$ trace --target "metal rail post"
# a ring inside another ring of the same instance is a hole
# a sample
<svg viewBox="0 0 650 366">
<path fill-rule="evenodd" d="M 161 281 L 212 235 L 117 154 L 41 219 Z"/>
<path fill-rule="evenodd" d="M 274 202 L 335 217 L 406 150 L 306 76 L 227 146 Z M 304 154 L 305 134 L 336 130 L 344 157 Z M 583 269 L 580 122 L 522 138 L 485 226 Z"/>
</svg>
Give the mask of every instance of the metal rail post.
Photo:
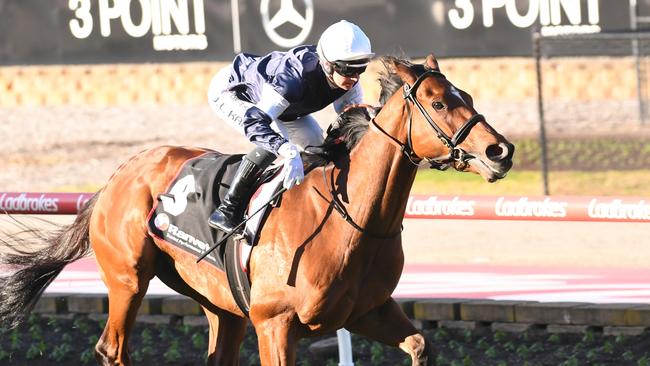
<svg viewBox="0 0 650 366">
<path fill-rule="evenodd" d="M 354 366 L 352 349 L 351 338 L 350 332 L 343 328 L 338 330 L 337 331 L 338 344 L 339 354 L 339 366 Z"/>
<path fill-rule="evenodd" d="M 539 124 L 539 141 L 541 152 L 541 164 L 543 187 L 543 195 L 549 195 L 548 174 L 548 170 L 547 143 L 545 127 L 545 118 L 543 100 L 542 75 L 541 70 L 541 35 L 538 29 L 533 32 L 533 51 L 535 59 L 535 64 L 537 83 L 537 100 Z"/>
<path fill-rule="evenodd" d="M 638 106 L 639 120 L 641 124 L 645 124 L 645 118 L 647 114 L 647 107 L 644 98 L 644 85 L 642 85 L 642 72 L 639 48 L 639 39 L 632 39 L 632 50 L 635 63 L 637 82 L 636 88 L 637 92 Z M 629 11 L 630 15 L 630 26 L 633 33 L 638 30 L 638 19 L 639 17 L 637 0 L 630 0 L 630 7 Z"/>
</svg>

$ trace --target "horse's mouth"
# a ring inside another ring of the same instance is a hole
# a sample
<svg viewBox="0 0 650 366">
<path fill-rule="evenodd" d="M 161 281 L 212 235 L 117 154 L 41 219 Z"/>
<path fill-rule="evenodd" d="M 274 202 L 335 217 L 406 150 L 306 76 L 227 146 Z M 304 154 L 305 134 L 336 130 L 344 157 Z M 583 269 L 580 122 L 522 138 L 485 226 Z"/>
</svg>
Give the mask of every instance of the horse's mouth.
<svg viewBox="0 0 650 366">
<path fill-rule="evenodd" d="M 505 178 L 508 172 L 512 165 L 512 162 L 509 160 L 505 162 L 500 163 L 496 166 L 486 163 L 482 160 L 478 158 L 473 158 L 467 161 L 470 166 L 482 177 L 488 182 L 491 183 L 496 182 L 497 180 Z"/>
</svg>

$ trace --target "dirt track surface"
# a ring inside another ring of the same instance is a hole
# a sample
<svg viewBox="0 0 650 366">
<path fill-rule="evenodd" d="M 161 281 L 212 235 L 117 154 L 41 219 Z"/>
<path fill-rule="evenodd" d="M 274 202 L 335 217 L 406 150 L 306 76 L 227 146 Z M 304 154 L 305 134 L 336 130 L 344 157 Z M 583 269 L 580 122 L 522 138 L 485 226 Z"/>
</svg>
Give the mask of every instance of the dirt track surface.
<svg viewBox="0 0 650 366">
<path fill-rule="evenodd" d="M 476 265 L 584 268 L 647 269 L 650 262 L 650 239 L 648 239 L 648 223 L 544 222 L 524 221 L 438 220 L 408 219 L 404 221 L 403 244 L 407 264 L 435 264 Z M 71 222 L 73 216 L 41 216 L 35 217 L 15 216 L 29 223 L 38 223 L 38 219 L 45 219 L 64 224 Z M 0 232 L 16 232 L 16 227 L 7 216 L 0 216 Z"/>
<path fill-rule="evenodd" d="M 0 109 L 0 159 L 3 166 L 0 170 L 0 190 L 7 191 L 87 190 L 100 188 L 119 164 L 144 149 L 161 145 L 189 145 L 213 148 L 229 153 L 240 152 L 248 149 L 248 142 L 219 123 L 207 106 L 167 106 L 107 107 L 68 106 L 62 107 Z"/>
<path fill-rule="evenodd" d="M 479 264 L 502 266 L 553 266 L 573 268 L 590 267 L 628 269 L 636 268 L 641 269 L 648 268 L 650 261 L 650 241 L 647 223 L 548 222 L 521 221 L 447 220 L 432 220 L 410 219 L 404 222 L 404 248 L 407 261 L 411 263 L 431 263 L 468 265 Z"/>
</svg>

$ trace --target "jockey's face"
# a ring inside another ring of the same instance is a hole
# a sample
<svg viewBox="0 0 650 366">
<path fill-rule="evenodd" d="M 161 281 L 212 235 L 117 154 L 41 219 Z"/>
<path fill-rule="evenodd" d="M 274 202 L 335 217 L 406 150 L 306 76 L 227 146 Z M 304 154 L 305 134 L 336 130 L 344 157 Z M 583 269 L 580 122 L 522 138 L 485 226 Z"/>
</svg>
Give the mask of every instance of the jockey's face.
<svg viewBox="0 0 650 366">
<path fill-rule="evenodd" d="M 349 76 L 345 76 L 338 73 L 339 72 L 333 71 L 332 77 L 334 84 L 338 87 L 345 90 L 350 90 L 359 80 L 360 74 L 353 75 Z"/>
<path fill-rule="evenodd" d="M 336 61 L 329 63 L 331 75 L 331 80 L 335 85 L 337 87 L 346 90 L 350 90 L 359 80 L 361 74 L 365 71 L 370 60 L 368 59 L 358 59 L 360 60 L 348 61 Z"/>
</svg>

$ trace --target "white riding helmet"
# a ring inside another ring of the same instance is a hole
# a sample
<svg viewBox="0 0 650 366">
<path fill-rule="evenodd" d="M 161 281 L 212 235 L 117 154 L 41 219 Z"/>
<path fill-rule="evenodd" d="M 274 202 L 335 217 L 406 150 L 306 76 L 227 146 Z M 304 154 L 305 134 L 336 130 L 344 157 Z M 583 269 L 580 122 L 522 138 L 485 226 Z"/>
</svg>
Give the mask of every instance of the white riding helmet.
<svg viewBox="0 0 650 366">
<path fill-rule="evenodd" d="M 330 62 L 343 61 L 353 61 L 373 58 L 374 54 L 371 49 L 371 44 L 369 39 L 363 31 L 356 25 L 345 20 L 341 20 L 327 28 L 322 34 L 318 42 L 317 51 L 320 57 L 326 61 Z"/>
</svg>

